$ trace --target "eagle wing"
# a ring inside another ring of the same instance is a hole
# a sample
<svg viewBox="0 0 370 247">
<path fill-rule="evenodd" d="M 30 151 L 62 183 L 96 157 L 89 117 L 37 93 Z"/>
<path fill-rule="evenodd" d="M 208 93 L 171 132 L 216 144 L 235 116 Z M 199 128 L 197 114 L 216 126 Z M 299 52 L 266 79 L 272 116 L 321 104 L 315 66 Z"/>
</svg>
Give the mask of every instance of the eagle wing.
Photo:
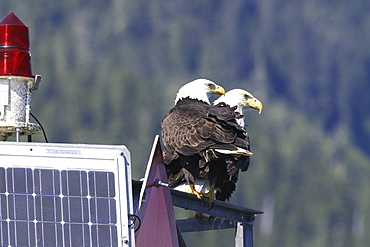
<svg viewBox="0 0 370 247">
<path fill-rule="evenodd" d="M 164 145 L 164 160 L 167 165 L 173 160 L 177 159 L 179 155 L 190 156 L 198 153 L 208 148 L 222 148 L 230 150 L 234 150 L 238 147 L 247 148 L 249 144 L 246 140 L 246 132 L 239 126 L 235 120 L 239 115 L 234 110 L 236 109 L 226 106 L 224 108 L 211 106 L 207 104 L 200 103 L 194 104 L 182 104 L 180 103 L 170 110 L 170 111 L 164 118 L 161 125 L 162 133 L 162 138 Z"/>
<path fill-rule="evenodd" d="M 191 156 L 210 146 L 215 143 L 210 138 L 215 130 L 214 123 L 206 119 L 207 115 L 206 109 L 198 105 L 182 105 L 180 106 L 176 106 L 170 110 L 170 112 L 166 115 L 162 121 L 161 129 L 162 133 L 162 138 L 164 145 L 164 155 L 165 163 L 169 164 L 172 160 L 177 159 L 179 154 L 186 156 Z"/>
</svg>

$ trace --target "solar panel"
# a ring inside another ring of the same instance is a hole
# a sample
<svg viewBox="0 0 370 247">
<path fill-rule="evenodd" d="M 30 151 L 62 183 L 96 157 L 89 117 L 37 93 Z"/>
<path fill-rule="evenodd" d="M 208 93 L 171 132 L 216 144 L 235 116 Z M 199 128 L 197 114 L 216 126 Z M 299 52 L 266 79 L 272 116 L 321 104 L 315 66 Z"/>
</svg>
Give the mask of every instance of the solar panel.
<svg viewBox="0 0 370 247">
<path fill-rule="evenodd" d="M 63 144 L 9 143 L 0 143 L 0 246 L 133 246 L 133 230 L 128 215 L 132 213 L 130 158 L 128 150 L 123 146 L 85 145 Z"/>
</svg>

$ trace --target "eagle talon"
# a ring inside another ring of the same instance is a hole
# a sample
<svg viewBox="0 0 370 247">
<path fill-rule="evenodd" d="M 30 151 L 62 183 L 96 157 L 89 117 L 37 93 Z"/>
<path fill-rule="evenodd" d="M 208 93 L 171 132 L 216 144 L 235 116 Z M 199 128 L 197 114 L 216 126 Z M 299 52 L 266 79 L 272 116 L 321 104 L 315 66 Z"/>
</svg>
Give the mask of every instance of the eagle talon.
<svg viewBox="0 0 370 247">
<path fill-rule="evenodd" d="M 196 195 L 198 198 L 198 199 L 202 199 L 203 200 L 201 193 L 197 192 L 195 188 L 194 184 L 190 184 L 189 188 L 190 186 L 189 193 Z"/>
<path fill-rule="evenodd" d="M 200 198 L 202 201 L 201 205 L 204 206 L 202 205 L 206 204 L 206 202 L 204 198 L 202 197 Z"/>
<path fill-rule="evenodd" d="M 209 199 L 208 203 L 211 205 L 212 205 L 211 209 L 212 209 L 214 201 L 215 197 L 215 186 L 213 185 L 211 185 L 209 192 L 205 193 L 201 193 L 202 196 L 206 197 L 210 198 Z"/>
<path fill-rule="evenodd" d="M 210 205 L 210 207 L 206 209 L 209 211 L 212 210 L 214 205 L 214 201 L 208 204 Z"/>
<path fill-rule="evenodd" d="M 206 216 L 201 212 L 196 212 L 194 216 L 189 217 L 188 219 L 197 219 L 197 221 L 201 224 L 202 224 L 201 219 L 202 218 L 206 218 Z"/>
<path fill-rule="evenodd" d="M 205 217 L 203 213 L 199 212 L 196 212 L 195 217 L 197 220 L 199 224 L 203 225 L 202 220 L 201 222 L 201 218 L 204 218 Z"/>
</svg>

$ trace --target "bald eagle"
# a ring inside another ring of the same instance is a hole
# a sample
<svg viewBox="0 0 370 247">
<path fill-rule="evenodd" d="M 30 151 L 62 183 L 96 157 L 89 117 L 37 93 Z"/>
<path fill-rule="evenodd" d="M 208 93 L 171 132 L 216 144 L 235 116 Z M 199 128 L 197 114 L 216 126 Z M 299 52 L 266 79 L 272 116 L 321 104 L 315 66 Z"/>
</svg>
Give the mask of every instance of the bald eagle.
<svg viewBox="0 0 370 247">
<path fill-rule="evenodd" d="M 221 104 L 217 106 L 210 105 L 210 98 L 215 94 L 221 95 L 225 94 L 225 90 L 213 82 L 205 79 L 198 79 L 184 85 L 179 90 L 176 97 L 175 105 L 163 119 L 161 126 L 161 132 L 164 149 L 163 150 L 164 161 L 166 165 L 168 178 L 170 186 L 178 189 L 184 184 L 188 191 L 200 198 L 207 195 L 212 203 L 214 199 L 223 200 L 228 199 L 235 188 L 224 188 L 224 186 L 233 176 L 234 171 L 229 171 L 227 164 L 242 157 L 249 157 L 252 153 L 248 150 L 249 144 L 245 130 L 237 123 L 237 119 L 243 118 L 241 114 L 235 111 L 236 107 L 231 107 L 226 104 Z"/>
<path fill-rule="evenodd" d="M 217 105 L 226 104 L 232 107 L 236 107 L 236 111 L 245 116 L 245 112 L 249 109 L 254 109 L 259 110 L 259 115 L 262 111 L 263 107 L 262 103 L 249 92 L 245 90 L 241 89 L 232 89 L 223 95 L 213 102 L 214 105 Z M 246 129 L 246 126 L 244 117 L 242 118 L 237 119 L 238 124 L 243 128 Z"/>
<path fill-rule="evenodd" d="M 236 108 L 236 112 L 242 114 L 242 116 L 236 119 L 239 125 L 246 131 L 245 135 L 246 140 L 248 143 L 247 150 L 251 151 L 250 146 L 250 141 L 249 136 L 247 132 L 247 126 L 245 122 L 245 112 L 249 109 L 255 109 L 259 111 L 259 115 L 262 112 L 263 106 L 261 102 L 250 93 L 248 91 L 241 89 L 234 89 L 227 92 L 212 103 L 219 107 L 224 107 L 226 103 L 226 105 L 231 107 Z M 226 167 L 228 171 L 229 178 L 224 182 L 223 187 L 220 191 L 220 200 L 229 198 L 236 187 L 236 183 L 238 179 L 239 171 L 240 170 L 243 172 L 248 170 L 250 163 L 250 156 L 243 156 L 237 159 L 225 159 Z"/>
</svg>

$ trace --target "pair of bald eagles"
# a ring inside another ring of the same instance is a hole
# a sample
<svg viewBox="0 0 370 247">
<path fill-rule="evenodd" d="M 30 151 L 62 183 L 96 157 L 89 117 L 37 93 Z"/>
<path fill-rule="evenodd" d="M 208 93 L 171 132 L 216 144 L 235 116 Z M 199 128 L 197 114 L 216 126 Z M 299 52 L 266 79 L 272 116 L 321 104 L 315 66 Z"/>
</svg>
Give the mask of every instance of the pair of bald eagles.
<svg viewBox="0 0 370 247">
<path fill-rule="evenodd" d="M 249 166 L 251 153 L 249 139 L 244 122 L 244 111 L 250 108 L 257 109 L 260 113 L 262 109 L 262 103 L 247 91 L 240 89 L 234 89 L 226 93 L 222 87 L 209 80 L 203 79 L 198 79 L 182 86 L 176 95 L 175 105 L 162 120 L 161 131 L 163 146 L 163 155 L 166 166 L 170 187 L 194 194 L 199 198 L 208 197 L 211 204 L 215 199 L 223 201 L 228 200 L 235 189 L 239 171 L 246 171 Z M 215 94 L 221 96 L 211 104 Z"/>
</svg>

